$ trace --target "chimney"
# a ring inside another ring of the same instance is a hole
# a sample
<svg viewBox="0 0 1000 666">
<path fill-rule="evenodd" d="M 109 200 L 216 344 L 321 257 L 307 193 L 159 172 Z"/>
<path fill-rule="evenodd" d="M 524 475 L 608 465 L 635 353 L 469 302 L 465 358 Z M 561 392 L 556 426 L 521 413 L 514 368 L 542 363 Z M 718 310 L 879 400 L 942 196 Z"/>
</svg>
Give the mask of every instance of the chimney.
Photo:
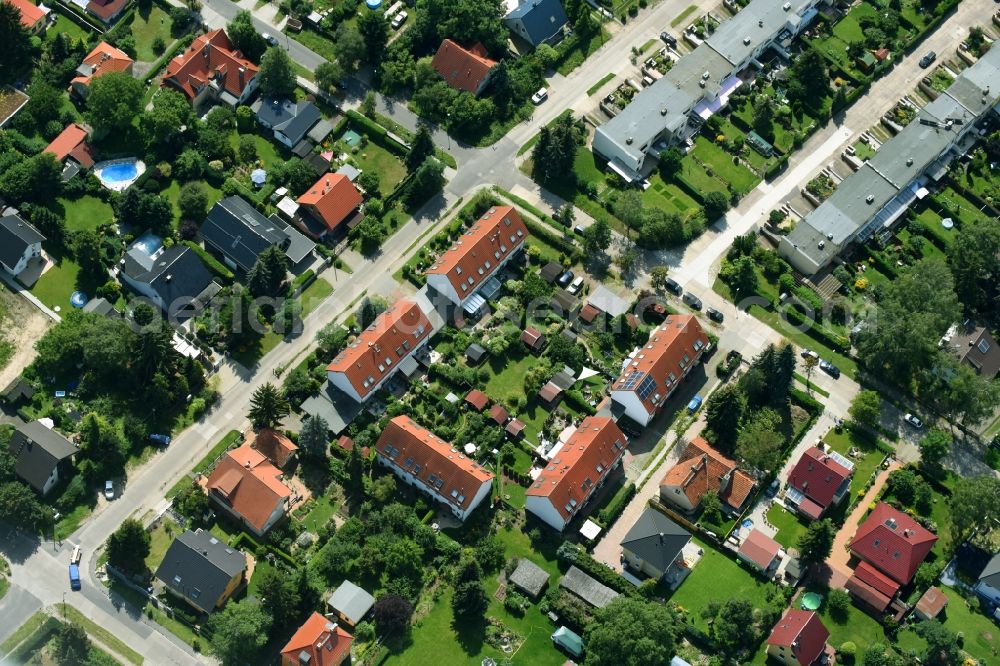
<svg viewBox="0 0 1000 666">
<path fill-rule="evenodd" d="M 210 55 L 210 45 L 207 39 L 203 47 L 203 57 L 206 61 L 209 59 Z"/>
<path fill-rule="evenodd" d="M 165 281 L 168 283 L 172 281 L 172 274 L 167 274 L 165 278 Z"/>
<path fill-rule="evenodd" d="M 244 88 L 245 82 L 245 75 L 246 69 L 241 65 L 238 69 L 238 79 L 240 91 Z"/>
</svg>

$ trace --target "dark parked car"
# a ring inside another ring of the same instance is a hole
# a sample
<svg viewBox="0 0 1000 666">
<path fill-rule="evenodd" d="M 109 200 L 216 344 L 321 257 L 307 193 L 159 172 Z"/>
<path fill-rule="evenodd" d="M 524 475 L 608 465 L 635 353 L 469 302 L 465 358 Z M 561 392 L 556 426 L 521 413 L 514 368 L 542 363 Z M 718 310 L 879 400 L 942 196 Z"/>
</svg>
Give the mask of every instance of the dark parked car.
<svg viewBox="0 0 1000 666">
<path fill-rule="evenodd" d="M 928 51 L 920 60 L 918 65 L 922 68 L 926 68 L 930 66 L 936 59 L 936 52 L 932 51 Z"/>
<path fill-rule="evenodd" d="M 706 313 L 709 319 L 718 323 L 722 323 L 724 319 L 724 316 L 722 312 L 714 308 L 709 307 L 706 311 Z"/>
<path fill-rule="evenodd" d="M 680 284 L 671 278 L 668 277 L 665 281 L 665 286 L 667 290 L 677 296 L 682 296 L 683 290 Z"/>
<path fill-rule="evenodd" d="M 821 360 L 819 365 L 822 370 L 828 374 L 836 379 L 840 377 L 840 370 L 830 362 L 823 360 Z"/>
<path fill-rule="evenodd" d="M 560 275 L 557 279 L 557 283 L 559 286 L 564 288 L 568 286 L 573 279 L 574 275 L 573 271 L 567 270 Z"/>
<path fill-rule="evenodd" d="M 682 301 L 689 306 L 694 309 L 699 311 L 702 309 L 703 305 L 702 301 L 697 297 L 689 292 L 685 292 L 682 297 Z"/>
<path fill-rule="evenodd" d="M 668 32 L 664 31 L 660 33 L 660 39 L 668 45 L 672 47 L 676 46 L 677 42 L 676 38 L 671 35 Z"/>
</svg>

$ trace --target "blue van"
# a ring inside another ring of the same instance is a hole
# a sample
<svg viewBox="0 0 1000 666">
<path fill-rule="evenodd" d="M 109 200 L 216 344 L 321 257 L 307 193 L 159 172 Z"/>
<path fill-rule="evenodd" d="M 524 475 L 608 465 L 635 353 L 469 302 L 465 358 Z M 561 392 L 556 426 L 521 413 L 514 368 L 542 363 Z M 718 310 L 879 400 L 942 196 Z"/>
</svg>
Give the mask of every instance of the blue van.
<svg viewBox="0 0 1000 666">
<path fill-rule="evenodd" d="M 81 582 L 78 564 L 69 564 L 69 576 L 71 588 L 72 590 L 77 591 L 81 590 Z"/>
</svg>

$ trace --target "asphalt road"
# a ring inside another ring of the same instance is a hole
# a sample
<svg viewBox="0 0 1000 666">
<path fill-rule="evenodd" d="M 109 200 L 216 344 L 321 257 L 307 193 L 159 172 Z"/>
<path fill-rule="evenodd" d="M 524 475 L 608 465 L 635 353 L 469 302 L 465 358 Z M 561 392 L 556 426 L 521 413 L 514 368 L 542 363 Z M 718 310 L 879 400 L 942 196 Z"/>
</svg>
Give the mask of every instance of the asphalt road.
<svg viewBox="0 0 1000 666">
<path fill-rule="evenodd" d="M 363 294 L 373 290 L 390 296 L 397 287 L 389 276 L 420 244 L 420 239 L 438 227 L 459 197 L 468 197 L 476 188 L 495 183 L 509 189 L 519 186 L 531 193 L 542 207 L 556 207 L 560 201 L 540 189 L 516 169 L 516 150 L 565 108 L 579 108 L 587 103 L 586 90 L 610 72 L 622 73 L 631 68 L 630 49 L 657 35 L 688 4 L 687 0 L 665 0 L 620 30 L 611 41 L 567 77 L 555 76 L 549 84 L 549 98 L 528 121 L 519 125 L 493 147 L 477 149 L 452 142 L 442 133 L 436 133 L 438 145 L 454 155 L 458 163 L 444 194 L 430 203 L 385 243 L 379 255 L 348 274 L 327 275 L 335 284 L 334 293 L 308 316 L 302 336 L 279 346 L 250 371 L 234 365 L 222 370 L 221 400 L 215 410 L 176 438 L 169 448 L 132 474 L 121 498 L 103 506 L 62 545 L 32 541 L 16 535 L 0 536 L 0 550 L 12 561 L 13 587 L 0 605 L 0 641 L 38 608 L 67 601 L 113 632 L 153 663 L 198 663 L 204 661 L 164 629 L 147 625 L 142 617 L 129 617 L 117 602 L 109 598 L 93 574 L 93 553 L 126 517 L 148 518 L 167 506 L 163 493 L 188 472 L 225 431 L 247 427 L 245 415 L 252 391 L 266 381 L 281 381 L 276 377 L 303 357 L 321 327 L 345 315 Z M 931 48 L 943 54 L 965 36 L 968 26 L 990 15 L 987 0 L 965 0 L 953 16 L 847 112 L 843 120 L 819 131 L 793 158 L 789 168 L 778 180 L 763 186 L 683 253 L 647 253 L 643 266 L 664 263 L 707 302 L 727 312 L 724 340 L 741 341 L 748 351 L 778 337 L 775 331 L 715 298 L 708 288 L 733 237 L 755 226 L 766 213 L 841 150 L 844 142 L 868 126 L 916 81 L 921 71 L 916 65 L 919 54 Z M 84 592 L 69 594 L 66 567 L 72 543 L 83 548 Z M 208 26 L 220 27 L 240 9 L 228 0 L 206 0 L 203 15 Z M 832 412 L 842 414 L 858 386 L 845 377 L 824 388 L 831 391 Z M 278 37 L 296 62 L 311 70 L 324 60 L 319 55 L 282 35 Z M 417 118 L 401 103 L 379 98 L 380 109 L 405 127 L 416 128 Z M 255 18 L 259 31 L 280 35 L 275 26 Z M 365 90 L 358 85 L 346 106 L 356 107 Z M 713 6 L 715 2 L 702 2 L 699 7 Z"/>
</svg>

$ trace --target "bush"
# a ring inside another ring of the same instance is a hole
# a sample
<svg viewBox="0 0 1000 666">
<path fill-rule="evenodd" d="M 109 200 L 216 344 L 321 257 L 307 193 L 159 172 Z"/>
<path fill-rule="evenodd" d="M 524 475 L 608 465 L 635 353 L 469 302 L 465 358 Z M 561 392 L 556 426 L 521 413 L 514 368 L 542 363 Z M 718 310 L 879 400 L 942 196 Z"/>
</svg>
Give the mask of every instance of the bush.
<svg viewBox="0 0 1000 666">
<path fill-rule="evenodd" d="M 630 482 L 621 488 L 601 510 L 597 513 L 596 518 L 605 528 L 610 527 L 620 515 L 636 493 L 636 488 L 634 484 Z"/>
<path fill-rule="evenodd" d="M 183 243 L 195 252 L 210 271 L 223 280 L 227 284 L 233 281 L 235 276 L 233 272 L 215 258 L 201 246 L 191 240 L 187 240 Z"/>
</svg>

